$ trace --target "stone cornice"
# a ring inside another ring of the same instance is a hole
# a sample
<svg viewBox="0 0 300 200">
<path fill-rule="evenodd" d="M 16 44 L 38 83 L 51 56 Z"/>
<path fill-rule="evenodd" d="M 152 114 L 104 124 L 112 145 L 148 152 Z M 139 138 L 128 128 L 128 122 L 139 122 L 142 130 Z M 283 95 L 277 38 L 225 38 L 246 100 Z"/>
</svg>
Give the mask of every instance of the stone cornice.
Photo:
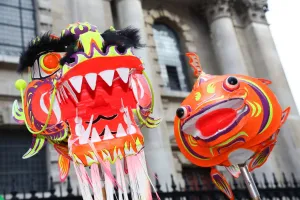
<svg viewBox="0 0 300 200">
<path fill-rule="evenodd" d="M 250 22 L 254 22 L 259 23 L 268 24 L 265 13 L 268 11 L 268 1 L 266 0 L 242 0 L 245 7 L 246 7 L 247 13 L 247 20 Z"/>
<path fill-rule="evenodd" d="M 205 3 L 205 10 L 208 21 L 210 23 L 215 20 L 219 18 L 226 17 L 230 17 L 231 15 L 231 9 L 233 1 L 234 0 L 207 0 Z"/>
</svg>

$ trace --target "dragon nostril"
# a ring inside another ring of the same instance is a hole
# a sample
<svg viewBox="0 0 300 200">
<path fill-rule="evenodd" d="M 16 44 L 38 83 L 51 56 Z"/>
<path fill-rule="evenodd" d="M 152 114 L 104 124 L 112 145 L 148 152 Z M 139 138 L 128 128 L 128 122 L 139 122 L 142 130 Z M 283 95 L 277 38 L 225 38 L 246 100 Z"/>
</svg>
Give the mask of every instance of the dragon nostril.
<svg viewBox="0 0 300 200">
<path fill-rule="evenodd" d="M 176 112 L 176 116 L 181 119 L 185 118 L 187 115 L 187 109 L 185 107 L 181 107 L 177 109 Z"/>
</svg>

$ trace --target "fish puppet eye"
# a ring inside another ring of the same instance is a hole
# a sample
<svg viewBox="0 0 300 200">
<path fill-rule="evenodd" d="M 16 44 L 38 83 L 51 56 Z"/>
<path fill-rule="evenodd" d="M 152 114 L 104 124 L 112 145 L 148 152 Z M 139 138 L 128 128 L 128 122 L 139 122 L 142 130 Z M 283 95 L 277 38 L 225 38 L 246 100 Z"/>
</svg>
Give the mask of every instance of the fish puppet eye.
<svg viewBox="0 0 300 200">
<path fill-rule="evenodd" d="M 224 81 L 223 86 L 225 89 L 229 91 L 233 91 L 239 88 L 240 84 L 237 78 L 233 76 L 231 76 L 227 78 Z"/>
<path fill-rule="evenodd" d="M 182 106 L 176 110 L 176 116 L 181 119 L 182 119 L 186 118 L 189 114 L 189 110 L 186 108 L 188 107 Z"/>
</svg>

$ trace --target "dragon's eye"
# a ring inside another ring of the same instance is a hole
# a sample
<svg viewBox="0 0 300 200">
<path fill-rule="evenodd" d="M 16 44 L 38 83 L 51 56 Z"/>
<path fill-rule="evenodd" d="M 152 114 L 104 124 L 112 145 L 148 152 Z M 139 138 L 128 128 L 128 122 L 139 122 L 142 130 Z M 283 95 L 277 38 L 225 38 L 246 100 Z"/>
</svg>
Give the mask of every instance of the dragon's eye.
<svg viewBox="0 0 300 200">
<path fill-rule="evenodd" d="M 223 84 L 223 86 L 226 90 L 233 91 L 239 88 L 240 84 L 237 78 L 235 77 L 231 76 L 226 79 L 225 80 Z"/>
<path fill-rule="evenodd" d="M 39 56 L 35 61 L 32 67 L 32 71 L 31 71 L 33 80 L 34 79 L 39 79 L 48 77 L 55 73 L 59 70 L 60 66 L 60 60 L 65 54 L 65 52 L 49 52 Z"/>
<path fill-rule="evenodd" d="M 182 106 L 181 107 L 177 109 L 176 114 L 177 117 L 181 119 L 183 119 L 187 117 L 188 115 L 188 111 L 186 107 Z"/>
<path fill-rule="evenodd" d="M 40 57 L 40 65 L 43 70 L 47 73 L 51 74 L 52 72 L 57 70 L 59 67 L 59 62 L 61 58 L 60 54 L 51 52 L 52 53 L 49 53 L 45 54 Z"/>
</svg>

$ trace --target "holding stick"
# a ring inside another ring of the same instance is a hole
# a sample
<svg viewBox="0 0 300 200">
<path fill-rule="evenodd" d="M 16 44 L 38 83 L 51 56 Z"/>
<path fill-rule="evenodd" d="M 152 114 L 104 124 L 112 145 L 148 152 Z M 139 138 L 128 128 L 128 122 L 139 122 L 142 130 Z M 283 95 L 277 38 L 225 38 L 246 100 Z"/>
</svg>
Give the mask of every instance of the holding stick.
<svg viewBox="0 0 300 200">
<path fill-rule="evenodd" d="M 240 170 L 243 177 L 245 183 L 250 194 L 250 196 L 252 199 L 253 200 L 261 200 L 259 192 L 256 186 L 251 174 L 248 169 L 247 165 L 243 164 L 245 165 L 239 165 Z"/>
</svg>

